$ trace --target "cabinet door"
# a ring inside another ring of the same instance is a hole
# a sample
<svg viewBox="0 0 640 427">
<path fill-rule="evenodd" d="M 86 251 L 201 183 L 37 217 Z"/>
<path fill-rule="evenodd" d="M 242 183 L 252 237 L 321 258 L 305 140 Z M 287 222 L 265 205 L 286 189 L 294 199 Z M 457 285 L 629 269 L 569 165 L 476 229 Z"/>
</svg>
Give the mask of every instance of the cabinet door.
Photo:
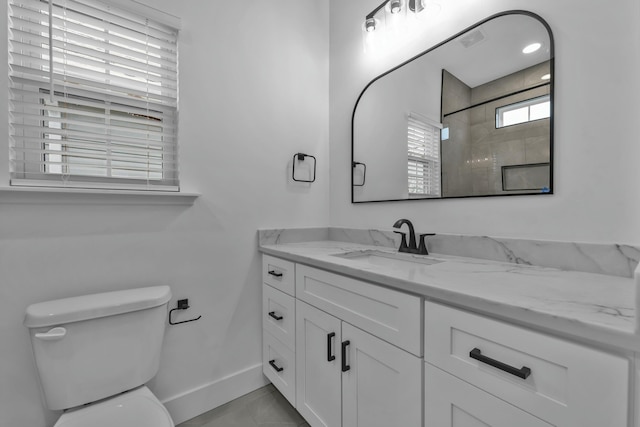
<svg viewBox="0 0 640 427">
<path fill-rule="evenodd" d="M 341 427 L 341 357 L 340 353 L 341 337 L 341 324 L 340 320 L 296 299 L 296 409 L 312 427 Z"/>
<path fill-rule="evenodd" d="M 384 427 L 397 426 L 416 427 L 422 425 L 422 360 L 351 325 L 343 322 L 342 327 L 343 342 L 349 342 L 345 354 L 345 363 L 349 368 L 342 376 L 343 394 L 343 427 Z"/>
<path fill-rule="evenodd" d="M 425 362 L 425 427 L 553 427 L 553 426 L 487 393 L 478 388 L 451 375 Z"/>
</svg>

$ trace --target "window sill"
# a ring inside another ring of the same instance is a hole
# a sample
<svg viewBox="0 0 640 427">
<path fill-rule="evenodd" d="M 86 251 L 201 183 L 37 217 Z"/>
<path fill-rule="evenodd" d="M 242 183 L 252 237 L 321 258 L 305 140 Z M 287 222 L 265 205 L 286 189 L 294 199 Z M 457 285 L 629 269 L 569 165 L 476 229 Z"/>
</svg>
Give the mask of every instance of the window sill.
<svg viewBox="0 0 640 427">
<path fill-rule="evenodd" d="M 115 204 L 138 205 L 192 205 L 200 195 L 199 193 L 187 192 L 143 191 L 95 189 L 60 188 L 36 187 L 0 187 L 0 203 L 45 204 Z"/>
</svg>

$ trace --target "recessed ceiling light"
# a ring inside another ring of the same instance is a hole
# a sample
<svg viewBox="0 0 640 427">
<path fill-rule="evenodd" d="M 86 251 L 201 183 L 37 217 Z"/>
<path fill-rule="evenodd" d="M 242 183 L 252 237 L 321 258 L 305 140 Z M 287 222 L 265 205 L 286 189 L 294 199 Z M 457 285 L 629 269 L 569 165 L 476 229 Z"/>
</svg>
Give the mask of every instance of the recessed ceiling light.
<svg viewBox="0 0 640 427">
<path fill-rule="evenodd" d="M 542 76 L 541 79 L 542 80 L 550 80 L 551 76 L 550 74 L 546 74 Z"/>
<path fill-rule="evenodd" d="M 540 49 L 542 45 L 540 44 L 542 43 L 534 43 L 525 47 L 522 51 L 522 52 L 526 54 L 532 53 Z"/>
</svg>

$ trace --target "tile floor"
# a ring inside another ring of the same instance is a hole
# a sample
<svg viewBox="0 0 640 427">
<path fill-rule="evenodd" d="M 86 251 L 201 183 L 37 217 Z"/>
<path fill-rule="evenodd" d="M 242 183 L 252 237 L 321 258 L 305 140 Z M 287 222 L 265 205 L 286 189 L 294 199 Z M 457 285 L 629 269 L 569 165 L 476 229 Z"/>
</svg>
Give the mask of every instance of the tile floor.
<svg viewBox="0 0 640 427">
<path fill-rule="evenodd" d="M 175 427 L 310 427 L 283 396 L 270 384 L 181 424 Z"/>
</svg>

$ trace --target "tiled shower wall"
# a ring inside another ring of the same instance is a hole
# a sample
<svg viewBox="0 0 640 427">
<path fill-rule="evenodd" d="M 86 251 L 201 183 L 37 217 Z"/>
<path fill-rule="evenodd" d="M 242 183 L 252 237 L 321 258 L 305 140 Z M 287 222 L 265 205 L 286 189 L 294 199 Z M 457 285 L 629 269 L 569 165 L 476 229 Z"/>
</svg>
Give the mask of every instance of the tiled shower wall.
<svg viewBox="0 0 640 427">
<path fill-rule="evenodd" d="M 550 93 L 549 86 L 536 87 L 542 83 L 540 76 L 549 72 L 549 62 L 544 62 L 472 89 L 445 70 L 443 74 L 443 115 L 508 94 L 531 88 L 525 92 L 510 96 L 443 117 L 443 125 L 450 128 L 450 138 L 442 142 L 443 196 L 448 197 L 475 195 L 508 194 L 514 191 L 502 191 L 502 166 L 547 163 L 550 159 L 550 120 L 546 119 L 503 128 L 496 129 L 496 108 Z"/>
</svg>

